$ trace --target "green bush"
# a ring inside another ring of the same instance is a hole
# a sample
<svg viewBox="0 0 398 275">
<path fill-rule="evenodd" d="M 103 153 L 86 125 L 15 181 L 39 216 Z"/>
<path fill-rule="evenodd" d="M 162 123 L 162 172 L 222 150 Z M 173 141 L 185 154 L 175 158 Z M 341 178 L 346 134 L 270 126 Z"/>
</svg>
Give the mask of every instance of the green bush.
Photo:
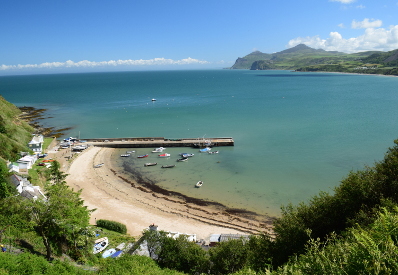
<svg viewBox="0 0 398 275">
<path fill-rule="evenodd" d="M 125 234 L 127 233 L 127 229 L 125 225 L 121 223 L 114 221 L 113 221 L 101 219 L 96 222 L 97 226 L 103 228 L 117 232 L 122 233 L 120 234 Z"/>
</svg>

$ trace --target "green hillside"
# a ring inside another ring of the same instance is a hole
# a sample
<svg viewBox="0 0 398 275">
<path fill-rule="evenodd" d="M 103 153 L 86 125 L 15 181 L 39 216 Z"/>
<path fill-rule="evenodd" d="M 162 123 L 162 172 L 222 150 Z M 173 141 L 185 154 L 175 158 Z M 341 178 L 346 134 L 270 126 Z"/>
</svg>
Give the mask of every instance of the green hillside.
<svg viewBox="0 0 398 275">
<path fill-rule="evenodd" d="M 34 129 L 26 122 L 19 118 L 21 111 L 14 105 L 8 102 L 0 95 L 0 141 L 0 159 L 13 161 L 19 158 L 19 152 L 28 150 L 27 145 L 30 140 L 31 140 Z"/>
<path fill-rule="evenodd" d="M 257 51 L 242 58 L 238 58 L 235 63 L 230 69 L 272 70 L 292 70 L 308 72 L 322 71 L 329 72 L 365 73 L 370 74 L 398 75 L 398 50 L 386 52 L 369 51 L 349 54 L 333 51 L 327 51 L 319 49 L 314 49 L 300 43 L 299 45 L 283 51 L 271 54 L 265 54 Z"/>
</svg>

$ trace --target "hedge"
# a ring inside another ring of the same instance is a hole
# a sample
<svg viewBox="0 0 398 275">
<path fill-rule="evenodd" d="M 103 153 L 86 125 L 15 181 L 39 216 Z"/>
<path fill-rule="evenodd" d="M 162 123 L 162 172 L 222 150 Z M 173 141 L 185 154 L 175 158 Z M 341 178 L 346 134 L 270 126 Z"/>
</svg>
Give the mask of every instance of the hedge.
<svg viewBox="0 0 398 275">
<path fill-rule="evenodd" d="M 114 221 L 113 221 L 101 219 L 96 221 L 97 226 L 103 228 L 117 232 L 124 234 L 128 233 L 127 232 L 126 224 L 125 226 L 124 224 Z"/>
</svg>

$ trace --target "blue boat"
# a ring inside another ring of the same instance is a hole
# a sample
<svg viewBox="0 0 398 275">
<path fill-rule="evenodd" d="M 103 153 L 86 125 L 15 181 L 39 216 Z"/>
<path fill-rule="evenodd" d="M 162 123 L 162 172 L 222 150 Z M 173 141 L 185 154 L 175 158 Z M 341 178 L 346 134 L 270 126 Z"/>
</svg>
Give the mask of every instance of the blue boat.
<svg viewBox="0 0 398 275">
<path fill-rule="evenodd" d="M 203 152 L 208 152 L 212 149 L 208 147 L 201 149 L 198 151 Z"/>
</svg>

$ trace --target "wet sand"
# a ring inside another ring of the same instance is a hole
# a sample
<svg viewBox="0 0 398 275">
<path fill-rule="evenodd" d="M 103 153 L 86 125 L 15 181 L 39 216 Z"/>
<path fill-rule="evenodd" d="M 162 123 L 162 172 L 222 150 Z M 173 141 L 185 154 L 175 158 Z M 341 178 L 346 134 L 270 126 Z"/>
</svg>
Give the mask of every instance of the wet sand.
<svg viewBox="0 0 398 275">
<path fill-rule="evenodd" d="M 89 209 L 97 209 L 92 213 L 90 223 L 95 224 L 95 219 L 105 219 L 120 222 L 126 225 L 130 235 L 138 236 L 153 223 L 159 226 L 159 230 L 177 232 L 197 235 L 197 239 L 208 240 L 211 234 L 253 234 L 272 231 L 272 218 L 257 215 L 237 209 L 229 209 L 215 202 L 207 202 L 187 197 L 177 193 L 171 193 L 150 183 L 133 181 L 128 173 L 113 166 L 111 162 L 111 156 L 115 151 L 110 148 L 90 147 L 73 160 L 69 167 L 64 160 L 61 164 L 69 175 L 66 180 L 69 186 L 76 191 L 82 189 L 81 197 Z M 60 151 L 57 158 L 62 159 L 66 153 Z M 105 163 L 101 168 L 93 168 L 98 163 Z"/>
</svg>

